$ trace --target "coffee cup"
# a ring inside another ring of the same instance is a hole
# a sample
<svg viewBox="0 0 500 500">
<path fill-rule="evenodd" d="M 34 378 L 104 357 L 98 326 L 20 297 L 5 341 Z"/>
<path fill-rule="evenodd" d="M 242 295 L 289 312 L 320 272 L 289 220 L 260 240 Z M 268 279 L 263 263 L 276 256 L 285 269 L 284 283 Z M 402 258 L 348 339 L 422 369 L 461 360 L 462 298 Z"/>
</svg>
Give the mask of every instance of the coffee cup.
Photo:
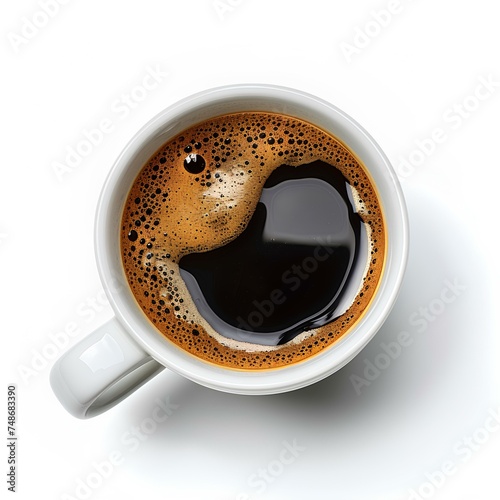
<svg viewBox="0 0 500 500">
<path fill-rule="evenodd" d="M 295 390 L 312 384 L 334 373 L 356 356 L 378 331 L 393 307 L 403 278 L 408 252 L 408 223 L 404 198 L 396 175 L 387 158 L 375 141 L 357 122 L 330 103 L 298 90 L 270 85 L 248 84 L 225 86 L 204 91 L 183 100 L 164 110 L 138 131 L 117 159 L 105 182 L 97 208 L 95 235 L 95 249 L 100 278 L 114 313 L 114 317 L 70 349 L 56 362 L 51 372 L 50 381 L 55 394 L 66 409 L 77 418 L 89 418 L 107 410 L 166 368 L 206 387 L 230 393 L 252 395 L 272 394 Z M 314 125 L 337 139 L 364 165 L 375 188 L 383 216 L 385 235 L 383 267 L 375 291 L 368 305 L 343 335 L 316 354 L 289 365 L 256 370 L 240 369 L 207 361 L 191 354 L 161 334 L 144 313 L 131 290 L 124 270 L 120 237 L 123 210 L 132 186 L 142 168 L 162 145 L 196 124 L 221 116 L 236 113 L 273 113 L 294 118 Z"/>
</svg>

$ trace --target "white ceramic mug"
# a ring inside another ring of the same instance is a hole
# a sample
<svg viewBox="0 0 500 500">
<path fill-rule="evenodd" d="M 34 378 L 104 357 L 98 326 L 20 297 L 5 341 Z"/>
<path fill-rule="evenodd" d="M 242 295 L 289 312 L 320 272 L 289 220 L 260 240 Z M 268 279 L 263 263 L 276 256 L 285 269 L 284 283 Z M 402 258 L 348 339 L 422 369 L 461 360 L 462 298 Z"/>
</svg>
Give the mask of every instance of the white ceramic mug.
<svg viewBox="0 0 500 500">
<path fill-rule="evenodd" d="M 115 317 L 67 351 L 53 366 L 50 381 L 55 394 L 70 413 L 81 418 L 94 416 L 113 406 L 166 367 L 204 386 L 237 394 L 271 394 L 294 390 L 319 381 L 338 370 L 356 356 L 375 334 L 390 312 L 398 293 L 406 264 L 408 249 L 408 226 L 406 209 L 399 182 L 387 158 L 369 134 L 351 118 L 334 106 L 314 96 L 292 89 L 269 85 L 249 84 L 226 86 L 208 90 L 187 98 L 164 110 L 143 127 L 128 144 L 115 163 L 106 181 L 99 201 L 96 219 L 95 242 L 96 256 L 101 279 Z M 305 360 L 283 368 L 253 371 L 235 370 L 203 361 L 177 347 L 156 330 L 138 306 L 128 286 L 122 267 L 119 238 L 121 216 L 126 197 L 141 167 L 169 139 L 193 125 L 218 115 L 244 111 L 267 111 L 293 116 L 312 123 L 337 137 L 352 150 L 369 171 L 377 189 L 384 215 L 387 238 L 386 260 L 378 289 L 367 310 L 350 331 L 329 347 Z"/>
</svg>

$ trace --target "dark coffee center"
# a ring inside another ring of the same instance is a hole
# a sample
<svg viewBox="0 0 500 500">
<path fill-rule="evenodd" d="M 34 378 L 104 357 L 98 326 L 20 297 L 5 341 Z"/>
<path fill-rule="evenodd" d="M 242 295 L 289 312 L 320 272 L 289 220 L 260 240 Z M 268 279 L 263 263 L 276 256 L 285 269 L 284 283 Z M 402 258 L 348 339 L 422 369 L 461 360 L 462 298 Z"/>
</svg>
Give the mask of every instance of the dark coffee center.
<svg viewBox="0 0 500 500">
<path fill-rule="evenodd" d="M 352 200 L 350 187 L 346 179 L 338 169 L 322 161 L 296 167 L 284 165 L 275 169 L 266 182 L 259 202 L 247 227 L 238 237 L 226 245 L 207 252 L 189 254 L 180 260 L 181 273 L 201 315 L 224 337 L 256 344 L 275 345 L 286 343 L 304 331 L 327 324 L 344 312 L 351 304 L 349 297 L 355 295 L 366 263 L 361 248 L 367 241 L 366 231 Z"/>
</svg>

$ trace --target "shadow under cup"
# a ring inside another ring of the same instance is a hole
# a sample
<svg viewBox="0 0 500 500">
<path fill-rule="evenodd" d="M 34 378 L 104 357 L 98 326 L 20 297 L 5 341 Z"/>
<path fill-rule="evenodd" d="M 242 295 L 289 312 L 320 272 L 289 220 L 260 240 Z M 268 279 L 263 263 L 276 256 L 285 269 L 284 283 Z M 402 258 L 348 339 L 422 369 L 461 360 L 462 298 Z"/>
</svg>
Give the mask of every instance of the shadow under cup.
<svg viewBox="0 0 500 500">
<path fill-rule="evenodd" d="M 408 227 L 405 204 L 397 178 L 387 159 L 376 143 L 356 122 L 332 105 L 313 96 L 291 89 L 265 85 L 237 85 L 208 90 L 183 100 L 162 112 L 140 130 L 120 155 L 106 181 L 99 203 L 96 220 L 96 254 L 99 272 L 111 305 L 119 322 L 139 345 L 159 363 L 205 386 L 224 391 L 242 394 L 269 394 L 297 389 L 318 381 L 339 369 L 354 357 L 373 337 L 389 313 L 397 296 L 405 268 L 408 249 Z M 383 212 L 386 235 L 386 252 L 384 269 L 374 298 L 350 331 L 324 350 L 304 360 L 282 368 L 250 371 L 236 370 L 206 362 L 184 351 L 169 341 L 157 330 L 140 309 L 130 289 L 124 274 L 120 245 L 121 216 L 128 193 L 140 170 L 157 150 L 172 138 L 190 127 L 213 117 L 237 112 L 265 112 L 291 116 L 313 124 L 337 138 L 349 148 L 366 168 L 375 186 Z"/>
</svg>

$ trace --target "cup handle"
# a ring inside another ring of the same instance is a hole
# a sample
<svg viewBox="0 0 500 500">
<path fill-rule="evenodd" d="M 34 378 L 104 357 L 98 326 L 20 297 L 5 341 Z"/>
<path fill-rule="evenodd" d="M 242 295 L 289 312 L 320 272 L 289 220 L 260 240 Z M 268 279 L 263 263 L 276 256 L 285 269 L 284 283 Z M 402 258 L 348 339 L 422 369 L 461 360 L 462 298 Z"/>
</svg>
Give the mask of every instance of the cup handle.
<svg viewBox="0 0 500 500">
<path fill-rule="evenodd" d="M 115 317 L 110 320 L 70 349 L 56 362 L 51 371 L 50 380 L 53 391 L 61 403 L 72 415 L 83 419 L 95 416 L 107 410 L 125 398 L 165 368 L 143 350 L 126 332 Z"/>
</svg>

